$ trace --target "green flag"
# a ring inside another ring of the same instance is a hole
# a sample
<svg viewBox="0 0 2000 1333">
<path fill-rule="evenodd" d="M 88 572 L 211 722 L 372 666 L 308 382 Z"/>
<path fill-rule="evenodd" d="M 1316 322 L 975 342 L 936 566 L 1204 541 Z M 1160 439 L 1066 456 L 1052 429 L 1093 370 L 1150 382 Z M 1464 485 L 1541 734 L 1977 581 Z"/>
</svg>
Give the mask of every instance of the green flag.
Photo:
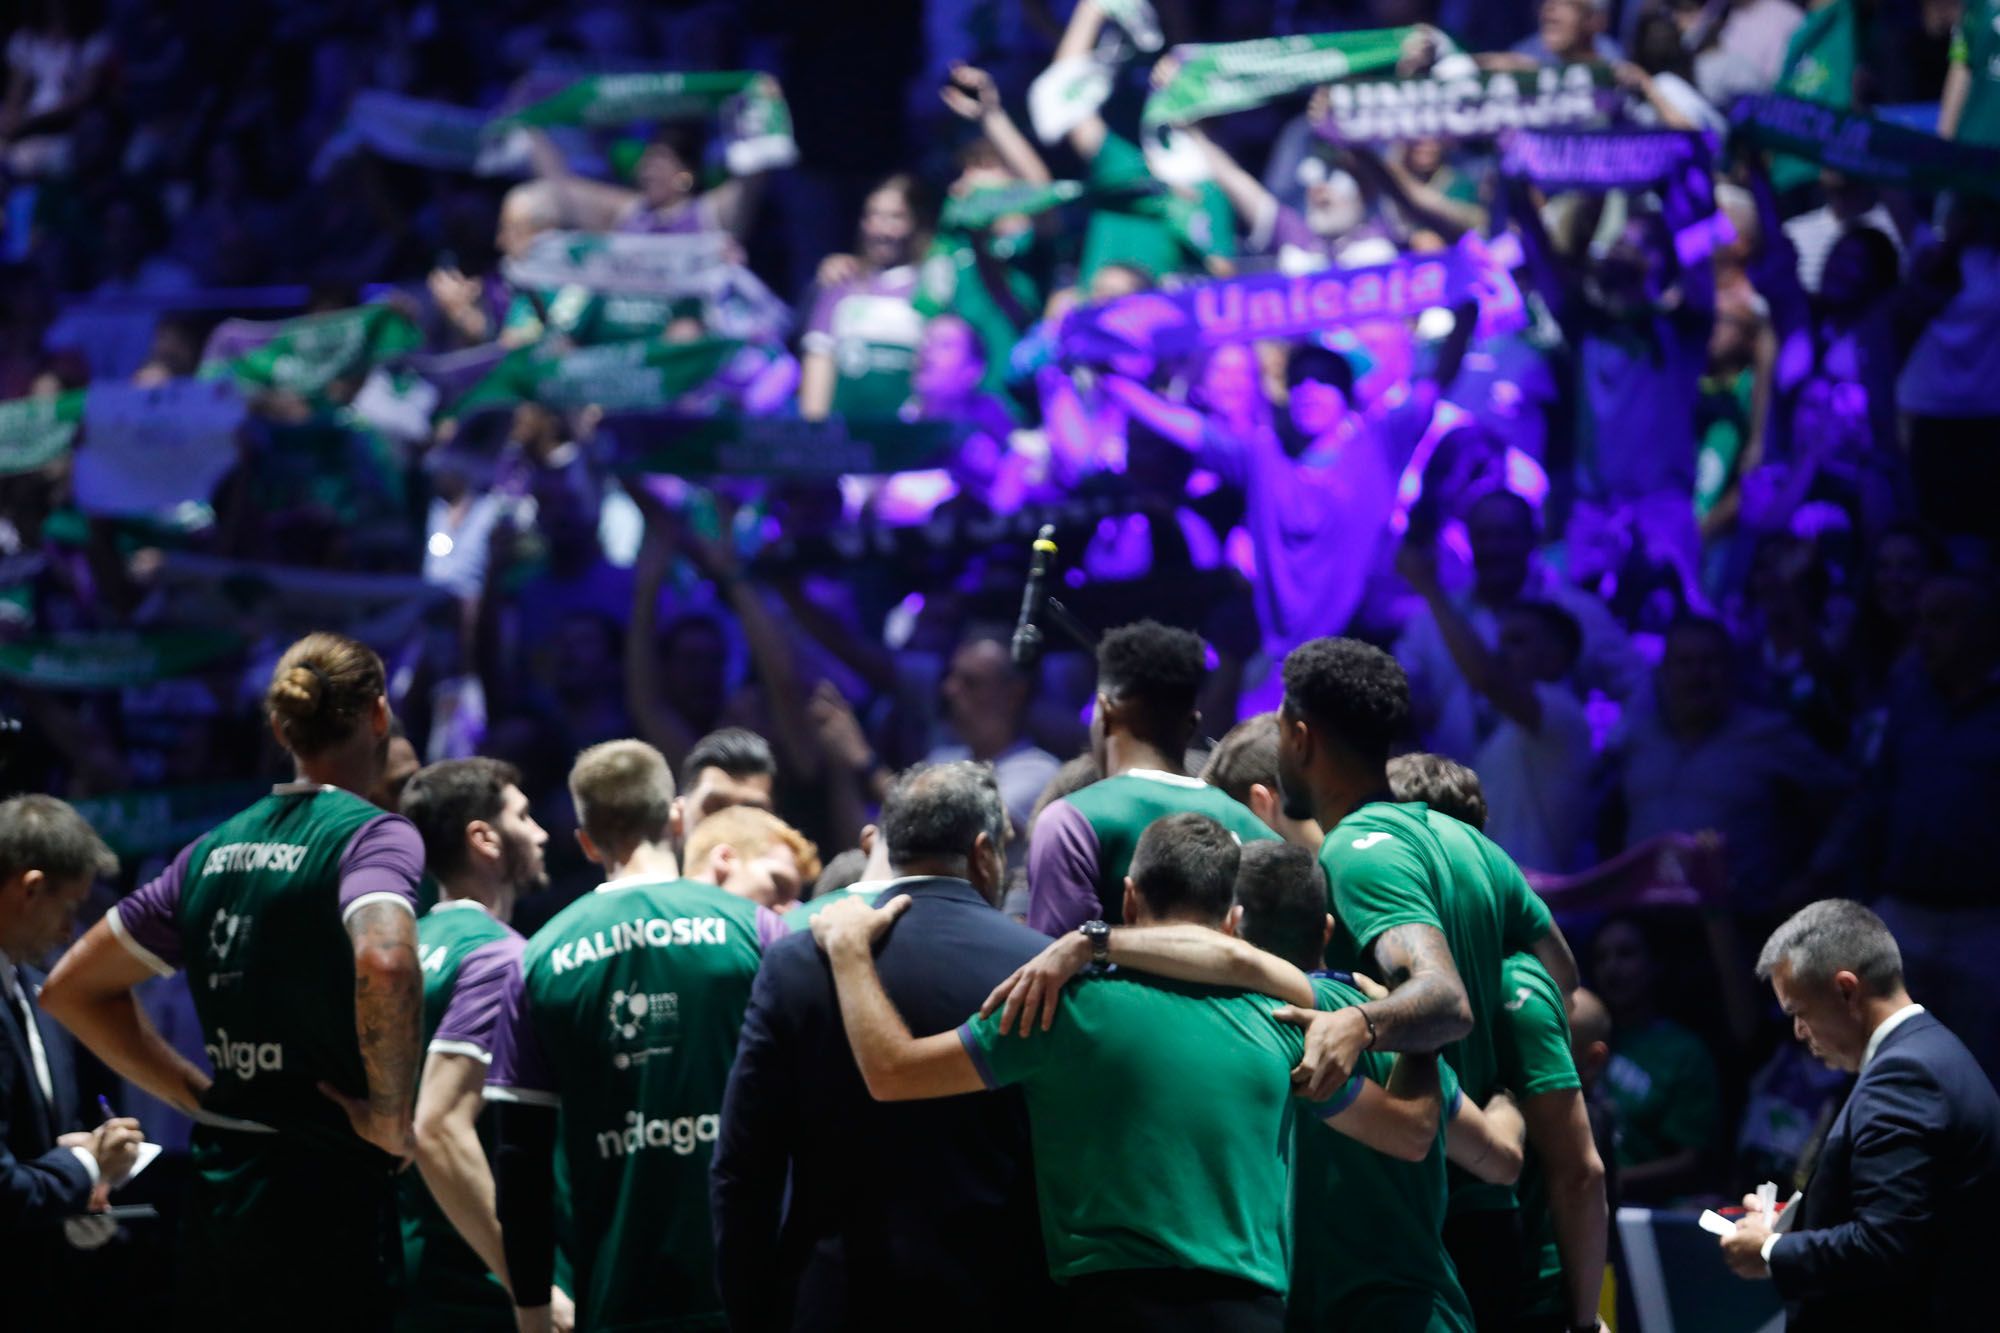
<svg viewBox="0 0 2000 1333">
<path fill-rule="evenodd" d="M 102 631 L 37 636 L 0 643 L 0 677 L 40 688 L 78 690 L 107 690 L 190 674 L 238 652 L 242 641 L 232 634 L 210 630 L 171 630 L 154 632 Z"/>
<path fill-rule="evenodd" d="M 1852 82 L 1858 59 L 1858 28 L 1852 0 L 1832 0 L 1811 10 L 1791 37 L 1775 93 L 1844 109 L 1852 104 Z M 1772 161 L 1770 173 L 1773 186 L 1783 193 L 1817 180 L 1818 165 L 1797 156 L 1778 156 Z"/>
<path fill-rule="evenodd" d="M 26 398 L 0 403 L 0 477 L 34 471 L 64 456 L 72 446 L 83 414 L 85 390 L 70 390 L 51 396 Z"/>
<path fill-rule="evenodd" d="M 227 320 L 210 336 L 200 373 L 203 378 L 232 377 L 244 390 L 284 390 L 310 397 L 320 394 L 337 379 L 361 377 L 378 363 L 422 349 L 424 335 L 402 311 L 381 303 L 282 321 Z"/>
<path fill-rule="evenodd" d="M 663 409 L 713 379 L 743 349 L 744 343 L 726 339 L 708 339 L 687 343 L 667 343 L 656 340 L 630 341 L 578 348 L 542 343 L 514 350 L 450 407 L 450 415 L 464 417 L 485 409 L 529 400 L 563 413 L 594 404 L 609 411 Z"/>
<path fill-rule="evenodd" d="M 509 108 L 491 122 L 490 130 L 559 125 L 612 126 L 647 121 L 717 117 L 727 142 L 725 155 L 729 169 L 739 175 L 787 167 L 797 160 L 792 119 L 777 82 L 757 71 L 715 71 L 608 74 L 561 79 L 534 74 L 517 86 Z"/>
<path fill-rule="evenodd" d="M 1150 94 L 1141 119 L 1145 126 L 1188 123 L 1254 108 L 1286 95 L 1345 78 L 1393 71 L 1405 44 L 1417 29 L 1401 27 L 1354 32 L 1291 36 L 1221 44 L 1194 44 L 1175 47 L 1171 55 L 1178 63 L 1168 84 Z"/>
<path fill-rule="evenodd" d="M 132 858 L 173 853 L 200 836 L 217 823 L 258 800 L 269 791 L 269 784 L 254 781 L 186 785 L 121 792 L 74 801 L 75 808 L 118 856 Z"/>
<path fill-rule="evenodd" d="M 684 476 L 832 477 L 847 474 L 883 474 L 939 466 L 960 442 L 964 428 L 948 421 L 906 422 L 891 417 L 849 421 L 836 416 L 820 421 L 778 418 L 631 413 L 608 415 L 600 426 L 600 436 L 608 440 L 615 471 Z"/>
<path fill-rule="evenodd" d="M 971 231 L 985 229 L 1004 216 L 1039 214 L 1083 198 L 1087 189 L 1082 183 L 1073 181 L 1054 181 L 1044 184 L 1023 183 L 980 188 L 947 201 L 940 215 L 940 228 Z"/>
</svg>

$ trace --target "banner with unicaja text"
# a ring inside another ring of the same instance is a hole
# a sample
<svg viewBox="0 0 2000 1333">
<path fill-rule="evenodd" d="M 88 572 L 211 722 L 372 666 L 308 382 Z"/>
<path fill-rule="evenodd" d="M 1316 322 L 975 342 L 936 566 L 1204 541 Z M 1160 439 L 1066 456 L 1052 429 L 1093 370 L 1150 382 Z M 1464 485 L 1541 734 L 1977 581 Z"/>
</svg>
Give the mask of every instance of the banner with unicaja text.
<svg viewBox="0 0 2000 1333">
<path fill-rule="evenodd" d="M 1430 309 L 1479 300 L 1484 327 L 1502 327 L 1522 315 L 1522 297 L 1511 277 L 1475 236 L 1468 235 L 1452 250 L 1404 256 L 1385 264 L 1296 275 L 1272 273 L 1194 283 L 1177 289 L 1149 291 L 1074 310 L 1066 317 L 1059 337 L 1064 357 L 1074 361 L 1111 363 L 1137 352 L 1161 361 L 1182 358 L 1220 344 L 1261 339 L 1299 339 L 1347 325 L 1381 319 L 1407 319 Z"/>
<path fill-rule="evenodd" d="M 1463 140 L 1493 137 L 1509 131 L 1579 125 L 1600 121 L 1615 110 L 1621 99 L 1610 67 L 1595 63 L 1573 63 L 1524 73 L 1472 70 L 1460 76 L 1399 79 L 1366 79 L 1337 82 L 1328 87 L 1328 114 L 1314 126 L 1325 138 L 1342 143 L 1385 143 L 1419 139 Z"/>
<path fill-rule="evenodd" d="M 1774 151 L 1789 153 L 1847 175 L 1889 186 L 1927 190 L 1954 190 L 2000 202 L 2000 149 L 1952 141 L 1866 115 L 1779 94 L 1741 96 L 1730 108 L 1732 135 Z"/>
</svg>

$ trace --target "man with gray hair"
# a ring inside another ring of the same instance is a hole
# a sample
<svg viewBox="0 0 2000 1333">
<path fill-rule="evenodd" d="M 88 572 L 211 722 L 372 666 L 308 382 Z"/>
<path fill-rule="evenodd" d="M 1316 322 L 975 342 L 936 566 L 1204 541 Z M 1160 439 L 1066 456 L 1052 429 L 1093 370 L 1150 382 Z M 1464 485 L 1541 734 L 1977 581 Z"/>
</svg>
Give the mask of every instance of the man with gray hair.
<svg viewBox="0 0 2000 1333">
<path fill-rule="evenodd" d="M 907 1105 L 877 1104 L 865 1088 L 845 1036 L 828 961 L 803 930 L 768 950 L 752 992 L 724 1102 L 711 1179 L 719 1283 L 732 1327 L 766 1329 L 893 1327 L 1015 1328 L 1046 1321 L 1051 1289 L 1042 1253 L 1023 1103 L 1018 1093 Z M 884 802 L 878 832 L 894 879 L 869 886 L 884 900 L 907 893 L 913 904 L 876 959 L 885 985 L 917 1034 L 950 1033 L 1005 979 L 1049 942 L 996 910 L 1004 887 L 1008 818 L 994 770 L 986 763 L 959 761 L 918 767 L 895 779 Z"/>
<path fill-rule="evenodd" d="M 1773 1280 L 1787 1304 L 1791 1331 L 1986 1326 L 1991 1303 L 1982 1236 L 2000 1204 L 2000 1098 L 1968 1049 L 1905 990 L 1900 948 L 1879 916 L 1853 900 L 1830 899 L 1810 904 L 1781 925 L 1765 944 L 1756 969 L 1772 986 L 1799 1039 L 1826 1064 L 1860 1076 L 1830 1129 L 1804 1192 L 1776 1219 L 1749 1196 L 1745 1218 L 1720 1242 L 1725 1262 L 1741 1277 Z"/>
</svg>

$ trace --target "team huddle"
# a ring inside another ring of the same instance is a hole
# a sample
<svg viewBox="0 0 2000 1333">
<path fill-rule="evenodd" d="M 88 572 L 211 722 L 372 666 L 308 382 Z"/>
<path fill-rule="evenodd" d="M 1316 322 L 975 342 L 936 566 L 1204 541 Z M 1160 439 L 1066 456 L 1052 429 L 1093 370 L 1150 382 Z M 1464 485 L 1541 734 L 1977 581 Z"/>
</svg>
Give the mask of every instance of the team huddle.
<svg viewBox="0 0 2000 1333">
<path fill-rule="evenodd" d="M 677 784 L 660 752 L 639 741 L 608 741 L 578 755 L 568 779 L 581 848 L 605 879 L 525 940 L 508 923 L 517 899 L 545 885 L 542 831 L 510 766 L 478 757 L 427 766 L 381 809 L 390 720 L 381 661 L 352 640 L 312 634 L 283 656 L 266 702 L 299 776 L 185 849 L 164 874 L 117 905 L 55 967 L 42 1003 L 117 1072 L 196 1118 L 183 1276 L 188 1303 L 211 1328 L 992 1328 L 1036 1319 L 1091 1329 L 1559 1329 L 1595 1327 L 1607 1245 L 1604 1180 L 1571 1049 L 1602 1024 L 1559 929 L 1512 861 L 1477 830 L 1476 777 L 1428 755 L 1390 759 L 1408 712 L 1408 686 L 1392 657 L 1352 639 L 1313 639 L 1288 656 L 1282 709 L 1236 728 L 1213 749 L 1205 782 L 1182 766 L 1198 727 L 1200 640 L 1146 621 L 1105 636 L 1091 738 L 1100 778 L 1044 805 L 1029 831 L 1026 923 L 1001 912 L 1013 829 L 992 767 L 967 761 L 919 766 L 889 784 L 859 883 L 799 900 L 821 871 L 815 846 L 770 811 L 770 780 L 733 762 L 726 741 L 692 750 Z M 214 1071 L 200 1070 L 151 1030 L 131 994 L 150 975 L 186 971 Z"/>
</svg>

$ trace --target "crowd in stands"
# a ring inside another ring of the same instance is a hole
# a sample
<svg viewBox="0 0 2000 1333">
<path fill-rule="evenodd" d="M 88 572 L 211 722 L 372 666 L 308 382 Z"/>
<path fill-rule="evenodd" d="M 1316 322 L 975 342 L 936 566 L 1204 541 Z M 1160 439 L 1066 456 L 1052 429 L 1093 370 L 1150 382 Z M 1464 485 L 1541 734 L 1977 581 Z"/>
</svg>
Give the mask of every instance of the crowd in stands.
<svg viewBox="0 0 2000 1333">
<path fill-rule="evenodd" d="M 1434 0 L 1225 3 L 1134 3 L 584 4 L 434 0 L 217 6 L 30 0 L 9 20 L 0 111 L 0 708 L 18 718 L 4 785 L 74 800 L 142 880 L 283 765 L 258 706 L 275 655 L 305 627 L 342 627 L 388 662 L 402 767 L 480 753 L 515 764 L 548 842 L 551 885 L 518 912 L 525 933 L 593 884 L 563 777 L 583 747 L 626 736 L 658 747 L 694 808 L 767 804 L 813 841 L 826 870 L 781 905 L 861 879 L 863 835 L 894 773 L 923 759 L 991 762 L 1013 822 L 1014 913 L 1050 932 L 1077 924 L 1061 895 L 1098 869 L 1062 860 L 1079 790 L 1137 768 L 1200 775 L 1283 836 L 1272 721 L 1288 649 L 1342 632 L 1390 647 L 1411 678 L 1417 725 L 1405 743 L 1476 770 L 1485 826 L 1561 913 L 1610 1025 L 1587 1081 L 1616 1115 L 1618 1185 L 1627 1202 L 1721 1195 L 1790 1170 L 1841 1089 L 1748 989 L 1748 948 L 1801 903 L 1834 893 L 1874 901 L 1902 944 L 1913 991 L 2000 1070 L 2000 1003 L 1983 973 L 2000 941 L 2000 875 L 1981 830 L 1999 795 L 2000 175 L 2000 92 L 1989 0 Z M 1548 132 L 1644 131 L 1687 147 L 1684 171 L 1599 185 L 1514 166 L 1503 134 L 1332 134 L 1365 85 L 1284 86 L 1230 103 L 1194 44 L 1393 29 L 1381 87 L 1501 79 L 1532 100 L 1577 77 L 1595 109 Z M 1134 299 L 1258 276 L 1396 270 L 1447 255 L 1479 276 L 1423 310 L 1156 355 Z M 1733 108 L 1768 93 L 1954 145 L 1986 178 L 1892 180 L 1775 152 Z M 1202 640 L 1142 640 L 1146 662 L 1104 660 L 1045 621 L 1046 656 L 1025 669 L 1008 652 L 1030 536 L 1054 525 L 1060 598 L 1094 631 L 1151 618 Z M 1200 720 L 1170 744 L 1099 698 L 1125 673 L 1180 673 Z M 725 85 L 620 112 L 616 74 L 739 70 Z M 1201 73 L 1211 81 L 1163 136 L 1153 106 Z M 1082 337 L 1122 312 L 1139 334 L 1109 354 Z M 1941 119 L 1908 131 L 1905 108 L 1943 100 Z"/>
</svg>

